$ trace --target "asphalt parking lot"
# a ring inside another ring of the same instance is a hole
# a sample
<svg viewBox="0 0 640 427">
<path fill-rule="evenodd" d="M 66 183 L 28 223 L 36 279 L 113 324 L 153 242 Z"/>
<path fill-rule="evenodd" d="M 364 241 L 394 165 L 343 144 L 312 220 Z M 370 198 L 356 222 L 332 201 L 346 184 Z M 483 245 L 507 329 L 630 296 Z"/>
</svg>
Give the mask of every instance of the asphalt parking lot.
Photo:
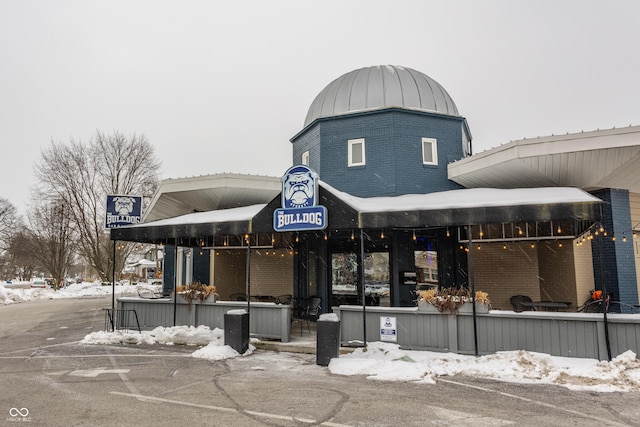
<svg viewBox="0 0 640 427">
<path fill-rule="evenodd" d="M 289 426 L 312 425 L 341 426 L 400 426 L 449 425 L 453 426 L 506 425 L 531 426 L 549 425 L 622 426 L 640 425 L 639 395 L 632 393 L 591 393 L 570 391 L 562 387 L 513 384 L 463 377 L 441 378 L 437 384 L 423 384 L 373 381 L 362 377 L 332 375 L 326 367 L 316 366 L 315 355 L 258 350 L 250 356 L 220 361 L 212 361 L 190 357 L 195 347 L 159 345 L 82 345 L 78 342 L 91 332 L 104 330 L 104 308 L 111 305 L 110 297 L 77 299 L 34 301 L 0 307 L 0 422 L 5 425 L 90 426 L 171 425 L 180 424 L 218 426 Z"/>
</svg>

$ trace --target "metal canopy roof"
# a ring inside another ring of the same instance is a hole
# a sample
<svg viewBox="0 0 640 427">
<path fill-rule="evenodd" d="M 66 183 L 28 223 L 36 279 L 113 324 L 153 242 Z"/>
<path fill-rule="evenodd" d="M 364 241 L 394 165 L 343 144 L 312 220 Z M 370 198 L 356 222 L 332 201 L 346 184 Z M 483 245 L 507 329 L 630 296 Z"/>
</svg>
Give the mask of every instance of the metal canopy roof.
<svg viewBox="0 0 640 427">
<path fill-rule="evenodd" d="M 640 126 L 632 126 L 625 128 L 594 131 L 513 141 L 490 150 L 471 156 L 448 165 L 449 178 L 467 188 L 490 187 L 501 188 L 541 187 L 548 186 L 570 186 L 584 189 L 589 191 L 604 188 L 626 189 L 635 193 L 640 193 Z"/>
<path fill-rule="evenodd" d="M 578 189 L 573 188 L 523 189 L 502 190 L 498 189 L 471 189 L 455 190 L 437 193 L 391 197 L 360 198 L 338 191 L 321 181 L 319 192 L 321 203 L 328 208 L 328 230 L 364 228 L 421 228 L 520 221 L 548 221 L 557 219 L 590 220 L 599 218 L 600 200 Z M 111 239 L 149 243 L 177 244 L 181 246 L 198 246 L 202 240 L 217 236 L 262 233 L 273 233 L 273 212 L 280 204 L 280 195 L 276 195 L 269 203 L 242 207 L 190 214 L 111 230 Z"/>
<path fill-rule="evenodd" d="M 259 176 L 224 173 L 187 178 L 175 179 L 168 179 L 161 182 L 160 186 L 145 213 L 144 221 L 148 222 L 175 217 L 195 212 L 202 212 L 246 206 L 254 204 L 266 203 L 279 193 L 282 186 L 280 177 Z"/>
</svg>

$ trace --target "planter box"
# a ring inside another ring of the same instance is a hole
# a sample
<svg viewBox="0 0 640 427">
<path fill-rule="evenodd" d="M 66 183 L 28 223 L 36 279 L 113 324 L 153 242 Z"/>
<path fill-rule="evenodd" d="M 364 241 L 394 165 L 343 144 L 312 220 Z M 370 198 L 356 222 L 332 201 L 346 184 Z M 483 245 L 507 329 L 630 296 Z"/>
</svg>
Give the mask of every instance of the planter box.
<svg viewBox="0 0 640 427">
<path fill-rule="evenodd" d="M 430 303 L 423 301 L 419 301 L 418 304 L 418 310 L 422 312 L 440 313 L 438 307 Z"/>
<path fill-rule="evenodd" d="M 438 313 L 447 314 L 455 314 L 448 311 L 440 312 L 437 306 L 427 302 L 419 301 L 418 304 L 418 310 L 424 312 Z M 458 308 L 457 313 L 473 313 L 473 308 L 471 302 L 466 302 Z M 476 302 L 476 313 L 485 314 L 489 312 L 489 308 L 488 304 Z"/>
<path fill-rule="evenodd" d="M 205 299 L 201 301 L 200 298 L 197 297 L 191 301 L 192 304 L 197 303 L 211 303 L 216 302 L 216 296 L 214 295 L 208 295 Z M 188 304 L 189 302 L 182 293 L 178 293 L 178 297 L 177 301 L 179 302 L 186 303 Z"/>
<path fill-rule="evenodd" d="M 476 313 L 485 314 L 489 312 L 489 308 L 488 304 L 484 303 L 477 302 L 475 303 L 476 309 Z M 458 309 L 458 313 L 467 313 L 472 314 L 473 312 L 473 306 L 471 302 L 466 302 Z"/>
</svg>

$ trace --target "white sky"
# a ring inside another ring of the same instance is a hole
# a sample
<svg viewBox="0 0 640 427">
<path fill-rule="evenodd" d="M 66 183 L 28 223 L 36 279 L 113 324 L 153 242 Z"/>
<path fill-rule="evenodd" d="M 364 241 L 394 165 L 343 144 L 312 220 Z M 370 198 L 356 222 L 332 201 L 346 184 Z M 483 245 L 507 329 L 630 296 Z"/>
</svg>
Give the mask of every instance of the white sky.
<svg viewBox="0 0 640 427">
<path fill-rule="evenodd" d="M 430 384 L 437 382 L 439 378 L 457 375 L 471 376 L 495 380 L 531 384 L 554 384 L 574 390 L 593 392 L 640 392 L 640 362 L 634 352 L 628 351 L 608 362 L 591 359 L 559 357 L 527 351 L 508 351 L 479 357 L 448 353 L 402 350 L 396 344 L 385 342 L 369 342 L 366 352 L 358 349 L 351 354 L 332 359 L 328 367 L 331 373 L 337 375 L 364 375 L 373 380 L 386 381 L 399 381 Z M 219 360 L 242 356 L 231 347 L 224 345 L 224 331 L 201 325 L 197 327 L 190 326 L 159 327 L 149 331 L 123 331 L 109 332 L 101 331 L 89 333 L 80 343 L 84 345 L 101 344 L 113 344 L 182 345 L 195 346 L 192 356 L 212 360 Z M 59 291 L 48 289 L 16 289 L 0 281 L 0 305 L 23 303 L 39 299 L 74 298 L 84 296 L 106 296 L 110 299 L 112 287 L 102 286 L 98 282 L 73 284 Z M 266 359 L 277 359 L 277 364 L 269 369 L 308 369 L 316 355 L 309 355 L 309 361 L 302 360 L 299 354 L 282 353 L 256 354 L 254 345 L 250 344 L 249 349 L 242 357 L 249 358 L 248 362 L 255 365 L 253 369 L 261 369 Z M 116 296 L 137 296 L 136 285 L 116 286 Z M 333 321 L 336 314 L 326 314 L 322 320 Z M 143 288 L 151 288 L 149 284 L 137 284 Z"/>
<path fill-rule="evenodd" d="M 89 140 L 97 131 L 146 134 L 162 163 L 161 178 L 174 178 L 226 172 L 281 176 L 291 164 L 290 138 L 301 130 L 308 107 L 319 92 L 336 77 L 360 67 L 388 64 L 410 67 L 429 75 L 445 87 L 469 122 L 476 152 L 516 139 L 639 124 L 640 74 L 640 2 L 632 0 L 595 1 L 587 0 L 484 1 L 360 0 L 215 2 L 207 0 L 164 1 L 24 0 L 0 0 L 0 139 L 2 146 L 2 180 L 0 194 L 23 212 L 34 182 L 33 165 L 50 141 Z"/>
</svg>

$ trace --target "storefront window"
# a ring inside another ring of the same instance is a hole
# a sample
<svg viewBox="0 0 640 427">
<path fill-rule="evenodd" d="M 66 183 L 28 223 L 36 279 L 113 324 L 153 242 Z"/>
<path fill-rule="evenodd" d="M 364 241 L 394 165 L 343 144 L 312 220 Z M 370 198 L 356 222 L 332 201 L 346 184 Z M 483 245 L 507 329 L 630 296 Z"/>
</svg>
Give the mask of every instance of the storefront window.
<svg viewBox="0 0 640 427">
<path fill-rule="evenodd" d="M 416 274 L 417 272 L 417 290 L 430 289 L 438 286 L 438 273 L 437 252 L 428 250 L 424 251 L 414 251 Z"/>
<path fill-rule="evenodd" d="M 373 305 L 390 306 L 390 284 L 389 261 L 389 252 L 376 252 L 365 254 L 364 268 L 365 284 L 365 294 L 368 298 L 367 305 Z"/>
</svg>

